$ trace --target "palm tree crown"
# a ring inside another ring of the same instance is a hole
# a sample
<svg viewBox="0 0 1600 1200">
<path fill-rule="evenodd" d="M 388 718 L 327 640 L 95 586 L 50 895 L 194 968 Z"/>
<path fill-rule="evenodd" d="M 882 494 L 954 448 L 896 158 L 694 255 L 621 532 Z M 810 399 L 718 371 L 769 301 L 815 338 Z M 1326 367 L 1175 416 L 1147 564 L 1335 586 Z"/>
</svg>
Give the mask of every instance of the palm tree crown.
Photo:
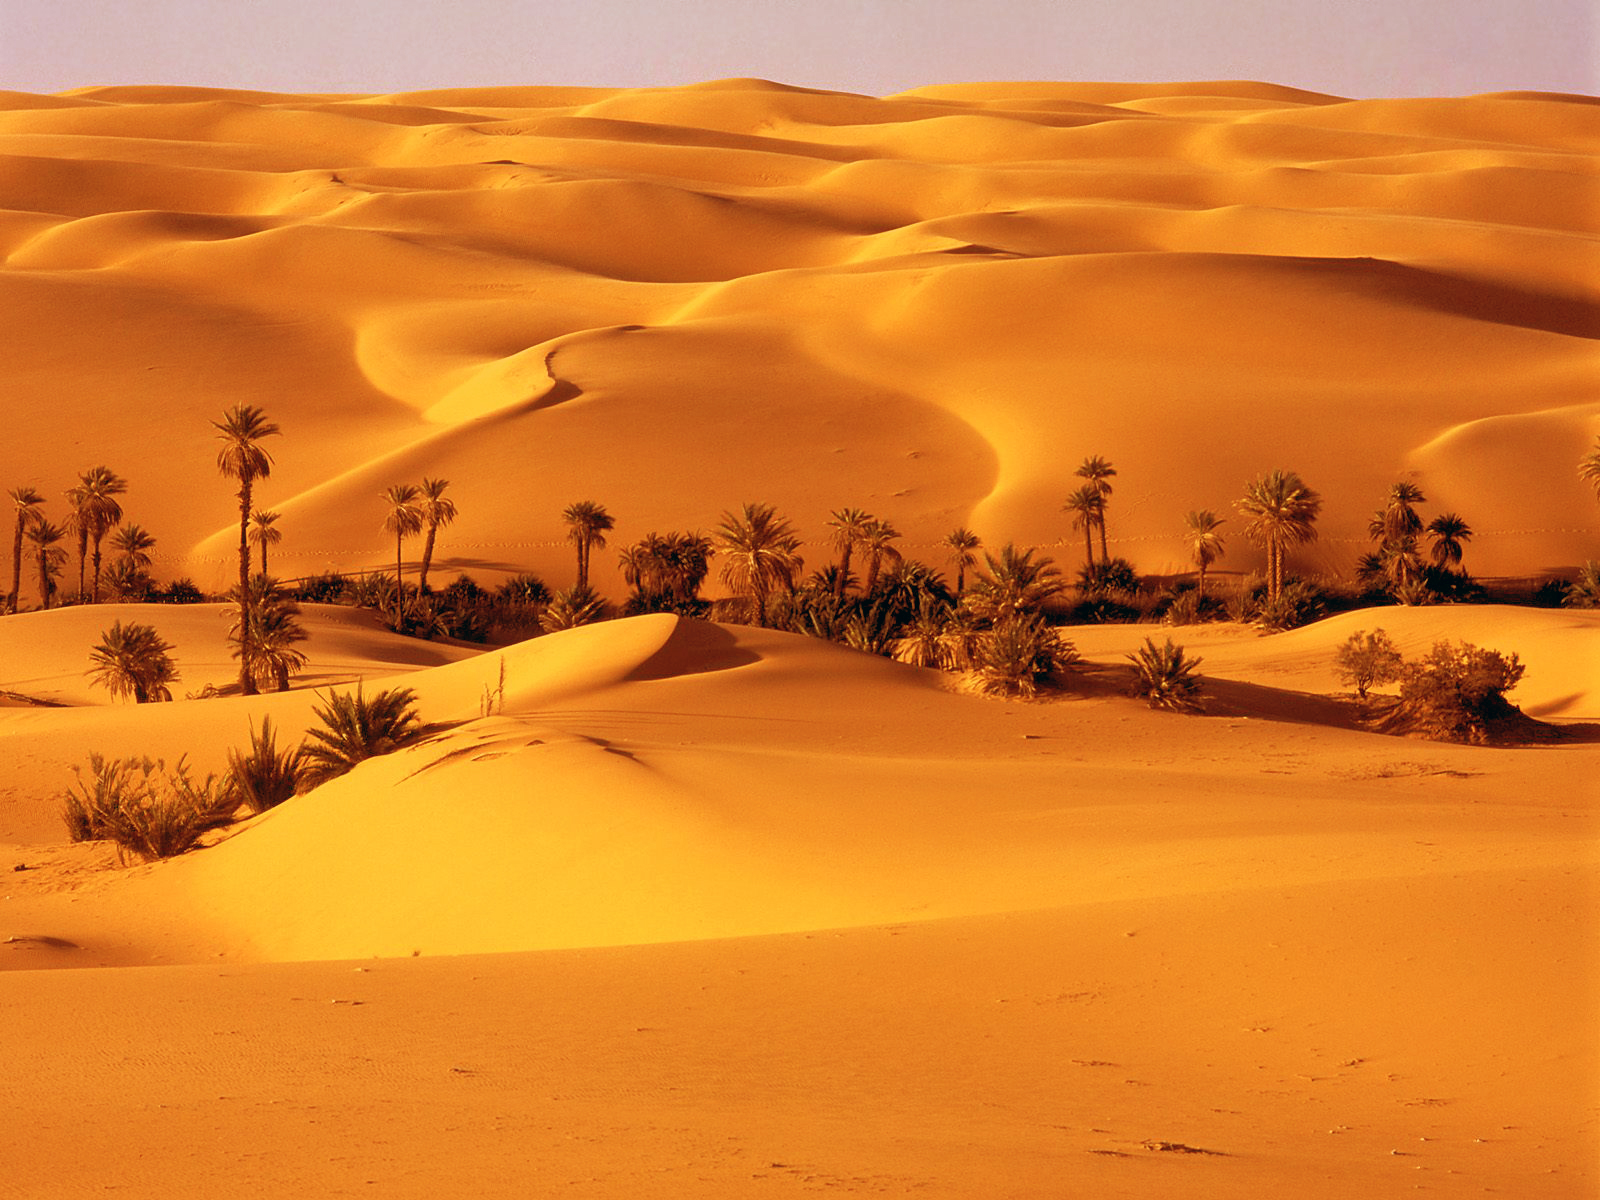
<svg viewBox="0 0 1600 1200">
<path fill-rule="evenodd" d="M 985 569 L 975 580 L 965 602 L 969 610 L 981 619 L 998 624 L 1021 613 L 1038 611 L 1046 601 L 1063 590 L 1064 585 L 1052 560 L 1047 556 L 1035 557 L 1036 549 L 1020 549 L 1008 542 L 997 555 L 984 554 Z"/>
<path fill-rule="evenodd" d="M 1473 537 L 1473 531 L 1463 518 L 1454 512 L 1438 515 L 1426 527 L 1432 538 L 1430 557 L 1433 563 L 1440 568 L 1453 569 L 1462 562 L 1464 555 L 1464 544 Z"/>
<path fill-rule="evenodd" d="M 1247 485 L 1245 495 L 1235 506 L 1249 519 L 1244 529 L 1245 537 L 1267 549 L 1269 598 L 1276 601 L 1282 589 L 1284 552 L 1287 545 L 1307 543 L 1317 538 L 1314 523 L 1321 508 L 1321 500 L 1318 494 L 1306 486 L 1296 472 L 1275 469 Z"/>
<path fill-rule="evenodd" d="M 77 535 L 79 563 L 79 592 L 84 593 L 84 562 L 88 546 L 92 544 L 93 580 L 92 599 L 98 603 L 101 566 L 101 544 L 106 534 L 122 521 L 123 511 L 116 497 L 126 493 L 128 482 L 103 465 L 81 473 L 79 484 L 68 491 L 67 496 L 72 508 L 69 525 Z"/>
<path fill-rule="evenodd" d="M 826 525 L 833 530 L 832 544 L 840 553 L 839 569 L 834 581 L 834 595 L 841 600 L 848 584 L 851 558 L 854 548 L 865 541 L 874 519 L 870 514 L 858 508 L 847 507 L 833 512 Z"/>
<path fill-rule="evenodd" d="M 725 555 L 720 577 L 735 591 L 752 599 L 757 624 L 765 625 L 768 597 L 775 586 L 794 588 L 796 576 L 804 564 L 798 552 L 802 541 L 788 521 L 780 516 L 772 505 L 746 502 L 740 514 L 725 512 L 715 535 L 718 551 Z"/>
<path fill-rule="evenodd" d="M 25 536 L 32 545 L 37 556 L 39 587 L 42 609 L 49 609 L 52 591 L 52 582 L 66 559 L 66 551 L 57 544 L 67 536 L 65 526 L 52 523 L 39 516 L 28 526 Z"/>
<path fill-rule="evenodd" d="M 1093 533 L 1100 526 L 1105 506 L 1105 498 L 1093 483 L 1085 483 L 1071 495 L 1064 506 L 1064 510 L 1073 513 L 1072 528 L 1084 532 L 1086 555 L 1085 568 L 1091 570 L 1094 566 Z"/>
</svg>

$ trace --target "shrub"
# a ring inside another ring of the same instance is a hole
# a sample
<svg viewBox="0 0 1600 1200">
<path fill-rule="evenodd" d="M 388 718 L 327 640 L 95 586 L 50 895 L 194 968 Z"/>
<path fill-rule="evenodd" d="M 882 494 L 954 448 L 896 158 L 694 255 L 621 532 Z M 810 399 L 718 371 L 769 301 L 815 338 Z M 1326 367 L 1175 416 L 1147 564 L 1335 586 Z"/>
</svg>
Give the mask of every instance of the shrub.
<svg viewBox="0 0 1600 1200">
<path fill-rule="evenodd" d="M 157 603 L 184 604 L 197 604 L 206 602 L 205 594 L 189 578 L 178 578 L 164 588 L 154 588 L 149 595 L 149 601 Z"/>
<path fill-rule="evenodd" d="M 163 639 L 154 627 L 137 623 L 124 624 L 118 620 L 90 652 L 91 669 L 88 673 L 94 682 L 106 688 L 115 697 L 130 697 L 137 703 L 172 700 L 171 691 L 167 685 L 177 681 L 178 675 L 171 657 L 173 647 Z"/>
<path fill-rule="evenodd" d="M 1003 620 L 977 637 L 973 661 L 973 682 L 978 689 L 987 693 L 1028 698 L 1034 696 L 1041 686 L 1054 682 L 1063 670 L 1078 659 L 1075 647 L 1047 625 L 1037 613 L 1023 612 Z"/>
<path fill-rule="evenodd" d="M 419 741 L 425 733 L 415 706 L 415 693 L 405 688 L 382 691 L 368 699 L 359 683 L 355 693 L 330 692 L 322 706 L 313 710 L 325 728 L 309 730 L 301 750 L 302 762 L 298 774 L 299 786 L 303 791 L 342 775 L 367 758 L 386 754 Z"/>
<path fill-rule="evenodd" d="M 1572 582 L 1562 577 L 1553 577 L 1542 580 L 1533 590 L 1531 600 L 1532 606 L 1546 608 L 1557 608 L 1565 605 Z"/>
<path fill-rule="evenodd" d="M 1509 656 L 1467 643 L 1437 642 L 1422 660 L 1403 666 L 1399 698 L 1378 724 L 1388 732 L 1414 732 L 1436 739 L 1482 743 L 1489 740 L 1492 723 L 1519 715 L 1519 710 L 1505 698 L 1521 679 L 1525 670 L 1515 654 Z"/>
<path fill-rule="evenodd" d="M 229 781 L 239 797 L 253 813 L 261 813 L 289 799 L 296 791 L 303 753 L 300 747 L 280 751 L 276 743 L 276 732 L 269 718 L 264 718 L 258 730 L 252 723 L 249 753 L 229 750 Z"/>
<path fill-rule="evenodd" d="M 108 840 L 115 842 L 124 861 L 130 852 L 147 861 L 175 856 L 193 847 L 204 832 L 226 822 L 238 805 L 238 795 L 223 781 L 210 774 L 198 782 L 190 776 L 183 758 L 170 770 L 157 758 L 108 759 L 91 753 L 87 777 L 81 768 L 73 768 L 78 782 L 66 794 L 62 813 L 71 841 Z"/>
<path fill-rule="evenodd" d="M 302 580 L 297 587 L 299 597 L 303 602 L 332 604 L 345 602 L 349 588 L 349 581 L 344 575 L 334 572 L 325 572 Z"/>
<path fill-rule="evenodd" d="M 536 574 L 522 573 L 507 579 L 496 592 L 497 598 L 511 603 L 535 606 L 541 606 L 549 602 L 552 594 L 547 585 Z"/>
<path fill-rule="evenodd" d="M 1151 638 L 1146 638 L 1144 644 L 1135 654 L 1127 656 L 1134 665 L 1133 696 L 1146 698 L 1151 708 L 1164 708 L 1176 711 L 1198 711 L 1201 707 L 1200 695 L 1201 685 L 1194 672 L 1203 660 L 1188 657 L 1183 649 L 1167 638 L 1162 646 L 1157 646 Z"/>
<path fill-rule="evenodd" d="M 1225 615 L 1225 606 L 1218 598 L 1208 595 L 1202 598 L 1192 586 L 1180 586 L 1170 597 L 1161 612 L 1162 621 L 1169 625 L 1187 625 L 1203 623 L 1217 619 L 1221 615 Z"/>
<path fill-rule="evenodd" d="M 539 618 L 539 625 L 544 632 L 551 633 L 597 622 L 606 618 L 606 601 L 587 586 L 581 589 L 575 588 L 556 593 Z"/>
<path fill-rule="evenodd" d="M 1084 566 L 1077 572 L 1077 586 L 1083 593 L 1099 591 L 1122 593 L 1137 593 L 1140 581 L 1136 568 L 1130 560 L 1118 557 Z"/>
<path fill-rule="evenodd" d="M 1400 678 L 1403 666 L 1400 652 L 1382 628 L 1371 632 L 1361 631 L 1354 634 L 1337 650 L 1335 665 L 1340 681 L 1356 689 L 1358 697 L 1365 700 L 1371 687 L 1391 682 Z"/>
<path fill-rule="evenodd" d="M 1600 563 L 1590 559 L 1580 570 L 1576 579 L 1565 588 L 1561 600 L 1562 605 L 1569 608 L 1582 609 L 1600 608 Z"/>
<path fill-rule="evenodd" d="M 1266 631 L 1275 632 L 1295 628 L 1318 619 L 1326 613 L 1326 601 L 1320 589 L 1302 580 L 1295 580 L 1284 585 L 1276 599 L 1263 598 L 1255 608 L 1252 617 L 1255 624 Z"/>
</svg>

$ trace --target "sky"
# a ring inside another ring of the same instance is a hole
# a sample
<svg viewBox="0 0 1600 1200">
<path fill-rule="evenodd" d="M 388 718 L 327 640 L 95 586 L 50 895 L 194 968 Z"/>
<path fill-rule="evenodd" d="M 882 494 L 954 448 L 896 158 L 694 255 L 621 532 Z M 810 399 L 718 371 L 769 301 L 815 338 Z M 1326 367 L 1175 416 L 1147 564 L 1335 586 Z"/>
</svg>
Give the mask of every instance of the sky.
<svg viewBox="0 0 1600 1200">
<path fill-rule="evenodd" d="M 0 0 L 0 88 L 39 92 L 110 83 L 184 84 L 278 90 L 383 92 L 497 84 L 669 85 L 744 76 L 878 95 L 935 83 L 1001 80 L 1144 81 L 1258 79 L 1354 97 L 1452 95 L 1513 89 L 1600 93 L 1600 0 Z"/>
</svg>

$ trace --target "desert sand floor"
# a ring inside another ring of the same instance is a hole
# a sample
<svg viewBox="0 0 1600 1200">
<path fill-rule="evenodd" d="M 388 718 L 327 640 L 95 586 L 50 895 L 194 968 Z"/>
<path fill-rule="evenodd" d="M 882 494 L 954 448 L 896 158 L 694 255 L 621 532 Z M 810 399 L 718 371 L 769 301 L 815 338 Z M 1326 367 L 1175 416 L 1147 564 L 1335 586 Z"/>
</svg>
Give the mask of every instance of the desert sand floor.
<svg viewBox="0 0 1600 1200">
<path fill-rule="evenodd" d="M 166 863 L 117 869 L 108 849 L 62 845 L 55 798 L 84 750 L 175 749 L 180 733 L 204 770 L 263 713 L 293 732 L 308 722 L 313 694 L 0 711 L 4 867 L 0 914 L 5 1196 L 184 1195 L 318 1194 L 743 1196 L 831 1191 L 938 1196 L 1176 1196 L 1594 1195 L 1599 1145 L 1594 791 L 1600 616 L 1496 609 L 1385 610 L 1384 625 L 1403 644 L 1497 617 L 1516 632 L 1499 647 L 1570 670 L 1526 683 L 1529 710 L 1558 707 L 1569 738 L 1527 750 L 1436 745 L 1363 733 L 1319 682 L 1359 613 L 1271 639 L 1220 626 L 1193 640 L 1215 659 L 1210 716 L 1160 714 L 1118 694 L 1119 645 L 1149 630 L 1076 629 L 1092 665 L 1065 699 L 1025 704 L 959 694 L 945 677 L 793 635 L 655 616 L 602 624 L 467 658 L 385 635 L 354 613 L 312 609 L 313 644 L 333 663 L 371 655 L 371 676 L 412 687 L 441 733 L 231 830 L 219 843 Z M 0 621 L 0 654 L 46 678 L 58 656 L 45 630 L 84 619 L 84 609 Z M 206 610 L 143 609 L 207 669 Z M 504 704 L 481 711 L 504 666 Z"/>
</svg>

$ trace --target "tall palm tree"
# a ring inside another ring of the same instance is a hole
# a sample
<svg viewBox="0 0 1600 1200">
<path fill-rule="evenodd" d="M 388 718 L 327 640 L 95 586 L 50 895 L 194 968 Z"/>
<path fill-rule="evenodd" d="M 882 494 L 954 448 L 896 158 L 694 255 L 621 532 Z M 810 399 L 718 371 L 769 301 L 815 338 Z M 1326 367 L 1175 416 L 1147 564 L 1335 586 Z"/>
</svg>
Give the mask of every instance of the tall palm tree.
<svg viewBox="0 0 1600 1200">
<path fill-rule="evenodd" d="M 9 493 L 14 505 L 15 523 L 12 560 L 12 579 L 6 605 L 8 612 L 16 612 L 18 605 L 20 584 L 23 538 L 27 530 L 39 517 L 46 498 L 31 486 L 19 486 L 11 489 Z"/>
<path fill-rule="evenodd" d="M 745 503 L 741 514 L 724 513 L 722 522 L 715 533 L 717 548 L 725 557 L 720 577 L 736 592 L 751 597 L 758 625 L 765 626 L 768 597 L 775 586 L 794 587 L 796 577 L 803 565 L 799 552 L 801 540 L 788 521 L 780 516 L 772 505 L 758 503 Z"/>
<path fill-rule="evenodd" d="M 241 635 L 245 639 L 241 652 L 240 685 L 244 695 L 255 695 L 257 691 L 249 665 L 250 622 L 248 618 L 250 563 L 248 529 L 255 480 L 269 477 L 273 459 L 259 444 L 266 437 L 280 434 L 281 430 L 258 407 L 240 404 L 225 412 L 221 421 L 211 422 L 225 444 L 217 456 L 217 467 L 223 477 L 238 480 L 239 522 L 239 576 L 238 589 Z"/>
<path fill-rule="evenodd" d="M 1464 544 L 1472 538 L 1473 532 L 1464 519 L 1454 512 L 1438 515 L 1426 527 L 1433 540 L 1430 552 L 1430 557 L 1435 566 L 1445 569 L 1455 569 L 1462 562 L 1464 555 Z"/>
<path fill-rule="evenodd" d="M 280 515 L 277 511 L 256 509 L 252 512 L 247 535 L 249 542 L 258 548 L 260 555 L 260 574 L 265 576 L 268 572 L 267 552 L 268 546 L 280 543 L 283 535 L 281 530 L 275 527 Z"/>
<path fill-rule="evenodd" d="M 973 552 L 981 547 L 981 541 L 977 535 L 963 525 L 954 530 L 946 536 L 943 543 L 950 551 L 951 560 L 957 571 L 957 583 L 955 594 L 957 598 L 964 592 L 965 570 L 976 564 L 976 558 Z"/>
<path fill-rule="evenodd" d="M 419 533 L 423 526 L 420 489 L 414 484 L 397 484 L 389 487 L 382 495 L 389 507 L 384 523 L 385 531 L 393 533 L 396 539 L 396 599 L 395 620 L 398 627 L 403 618 L 404 610 L 404 591 L 402 578 L 403 560 L 403 538 Z"/>
<path fill-rule="evenodd" d="M 1191 558 L 1198 568 L 1198 599 L 1203 602 L 1206 570 L 1213 563 L 1225 555 L 1224 539 L 1218 531 L 1221 524 L 1227 523 L 1208 509 L 1187 512 L 1185 519 L 1185 539 L 1191 554 Z"/>
<path fill-rule="evenodd" d="M 892 543 L 902 535 L 888 521 L 874 520 L 868 524 L 862 544 L 868 555 L 868 569 L 864 584 L 864 594 L 871 595 L 876 585 L 884 558 L 894 563 L 902 562 L 902 556 Z"/>
<path fill-rule="evenodd" d="M 78 514 L 82 529 L 92 545 L 93 578 L 91 600 L 98 604 L 102 561 L 102 542 L 105 536 L 122 521 L 123 511 L 116 497 L 126 493 L 128 482 L 103 465 L 84 472 L 81 478 L 81 507 Z"/>
<path fill-rule="evenodd" d="M 53 579 L 58 573 L 67 556 L 66 551 L 57 544 L 67 536 L 65 527 L 50 522 L 39 516 L 27 527 L 26 536 L 37 556 L 39 586 L 42 609 L 49 610 Z"/>
<path fill-rule="evenodd" d="M 568 539 L 576 547 L 578 572 L 574 591 L 587 591 L 591 551 L 595 548 L 605 549 L 606 543 L 604 534 L 614 529 L 614 519 L 601 504 L 591 501 L 581 501 L 569 505 L 562 513 L 568 527 Z"/>
<path fill-rule="evenodd" d="M 1383 507 L 1377 511 L 1369 524 L 1369 535 L 1379 543 L 1378 558 L 1385 576 L 1395 588 L 1405 588 L 1415 583 L 1421 573 L 1422 561 L 1417 546 L 1424 524 L 1413 506 L 1426 500 L 1418 485 L 1401 480 L 1392 486 Z"/>
<path fill-rule="evenodd" d="M 419 575 L 419 592 L 426 590 L 426 582 L 434 551 L 438 528 L 449 526 L 457 516 L 457 508 L 454 501 L 443 495 L 449 484 L 449 480 L 424 477 L 421 488 L 420 505 L 427 533 L 422 556 Z"/>
<path fill-rule="evenodd" d="M 1113 491 L 1110 479 L 1118 474 L 1110 462 L 1101 456 L 1095 455 L 1085 459 L 1075 472 L 1076 477 L 1085 479 L 1099 494 L 1101 502 L 1096 520 L 1099 532 L 1102 564 L 1109 562 L 1107 543 L 1105 511 Z"/>
<path fill-rule="evenodd" d="M 1245 495 L 1235 506 L 1248 520 L 1244 530 L 1245 537 L 1267 549 L 1269 601 L 1277 601 L 1282 589 L 1284 552 L 1287 545 L 1308 543 L 1317 537 L 1314 523 L 1321 509 L 1321 496 L 1306 486 L 1296 472 L 1274 470 L 1247 485 Z"/>
<path fill-rule="evenodd" d="M 1093 533 L 1102 523 L 1106 499 L 1093 484 L 1083 484 L 1068 499 L 1062 510 L 1073 513 L 1072 528 L 1083 532 L 1085 537 L 1085 570 L 1092 574 L 1095 565 L 1093 543 Z"/>
<path fill-rule="evenodd" d="M 171 656 L 172 648 L 152 626 L 134 623 L 123 625 L 119 620 L 105 633 L 90 654 L 92 680 L 108 689 L 114 697 L 130 696 L 138 704 L 172 700 L 168 684 L 179 678 Z"/>
<path fill-rule="evenodd" d="M 874 519 L 865 511 L 857 508 L 847 507 L 834 512 L 825 525 L 834 530 L 832 544 L 840 553 L 839 569 L 834 581 L 834 596 L 841 601 L 849 578 L 850 564 L 854 548 L 865 541 Z"/>
<path fill-rule="evenodd" d="M 1594 489 L 1598 498 L 1600 498 L 1600 436 L 1596 436 L 1595 446 L 1579 460 L 1577 471 L 1580 479 L 1590 484 Z"/>
</svg>

